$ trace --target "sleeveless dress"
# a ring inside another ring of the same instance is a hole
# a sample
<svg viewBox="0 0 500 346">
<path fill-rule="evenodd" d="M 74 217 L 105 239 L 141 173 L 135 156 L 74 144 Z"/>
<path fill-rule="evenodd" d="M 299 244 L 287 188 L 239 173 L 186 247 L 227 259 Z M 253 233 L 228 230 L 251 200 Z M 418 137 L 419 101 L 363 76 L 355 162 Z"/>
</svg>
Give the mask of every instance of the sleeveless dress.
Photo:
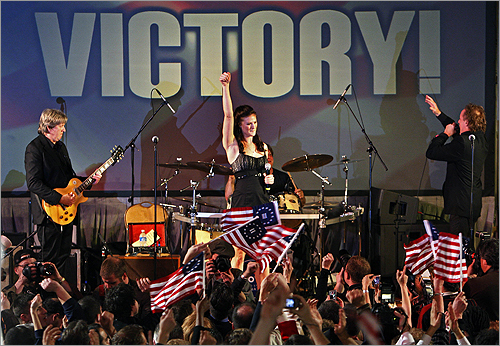
<svg viewBox="0 0 500 346">
<path fill-rule="evenodd" d="M 265 172 L 265 163 L 268 161 L 265 155 L 261 157 L 257 158 L 240 153 L 236 159 L 231 165 L 233 171 L 235 176 L 235 188 L 232 196 L 231 207 L 247 207 L 260 205 L 269 202 L 270 200 L 269 194 L 266 193 L 265 189 L 263 172 Z"/>
</svg>

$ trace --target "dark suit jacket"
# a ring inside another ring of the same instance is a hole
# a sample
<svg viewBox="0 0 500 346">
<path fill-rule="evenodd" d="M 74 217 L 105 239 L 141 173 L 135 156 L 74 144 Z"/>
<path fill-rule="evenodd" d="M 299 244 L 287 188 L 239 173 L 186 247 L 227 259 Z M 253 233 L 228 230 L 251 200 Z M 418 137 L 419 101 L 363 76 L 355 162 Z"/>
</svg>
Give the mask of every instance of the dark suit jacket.
<svg viewBox="0 0 500 346">
<path fill-rule="evenodd" d="M 470 217 L 470 192 L 472 169 L 471 171 L 472 155 L 471 141 L 469 141 L 469 135 L 474 134 L 476 138 L 474 142 L 474 180 L 473 185 L 474 189 L 473 204 L 474 208 L 473 219 L 476 220 L 480 215 L 482 204 L 482 184 L 480 179 L 488 151 L 488 146 L 484 132 L 468 132 L 453 136 L 451 142 L 446 144 L 448 137 L 446 134 L 442 133 L 435 137 L 431 142 L 427 150 L 426 155 L 429 159 L 447 162 L 447 168 L 445 181 L 443 185 L 444 207 L 444 213 L 456 215 L 464 217 Z M 443 113 L 438 118 L 444 126 L 454 121 Z"/>
<path fill-rule="evenodd" d="M 46 215 L 41 206 L 41 199 L 39 202 L 37 196 L 51 204 L 58 204 L 62 195 L 52 189 L 57 188 L 65 188 L 70 180 L 76 176 L 73 170 L 66 146 L 60 141 L 54 144 L 42 134 L 41 134 L 30 142 L 26 148 L 25 155 L 25 165 L 27 186 L 31 194 L 33 218 L 35 224 L 41 224 Z"/>
</svg>

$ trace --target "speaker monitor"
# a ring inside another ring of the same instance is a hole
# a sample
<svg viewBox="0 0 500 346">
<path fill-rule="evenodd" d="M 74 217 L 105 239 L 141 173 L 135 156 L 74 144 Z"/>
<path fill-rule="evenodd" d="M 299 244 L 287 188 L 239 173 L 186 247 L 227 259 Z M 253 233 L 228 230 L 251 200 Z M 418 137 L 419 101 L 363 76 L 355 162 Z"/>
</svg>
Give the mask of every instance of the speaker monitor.
<svg viewBox="0 0 500 346">
<path fill-rule="evenodd" d="M 414 224 L 417 219 L 418 205 L 419 201 L 418 198 L 382 189 L 372 188 L 372 222 L 381 225 L 394 225 L 396 221 L 400 224 Z"/>
<path fill-rule="evenodd" d="M 381 225 L 380 228 L 379 255 L 380 253 L 380 268 L 379 272 L 384 276 L 393 276 L 396 270 L 403 267 L 405 262 L 406 252 L 405 254 L 404 244 L 407 244 L 423 235 L 425 231 L 423 224 L 416 224 L 414 225 L 400 225 L 397 231 L 397 239 L 396 236 L 396 227 L 393 225 Z"/>
</svg>

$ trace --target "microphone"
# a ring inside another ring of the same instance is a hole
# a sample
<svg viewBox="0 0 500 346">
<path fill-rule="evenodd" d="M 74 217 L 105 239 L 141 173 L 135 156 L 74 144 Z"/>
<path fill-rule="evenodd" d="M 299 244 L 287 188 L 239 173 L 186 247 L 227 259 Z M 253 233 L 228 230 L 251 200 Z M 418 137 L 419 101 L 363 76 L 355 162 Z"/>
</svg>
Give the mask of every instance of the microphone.
<svg viewBox="0 0 500 346">
<path fill-rule="evenodd" d="M 271 165 L 268 161 L 265 165 L 266 175 L 269 175 L 270 173 Z M 269 193 L 270 189 L 270 188 L 269 184 L 266 184 L 266 188 L 265 188 L 268 193 Z"/>
<path fill-rule="evenodd" d="M 61 105 L 60 108 L 61 111 L 65 110 L 64 109 L 64 105 L 65 101 L 62 97 L 58 97 L 56 100 L 57 103 Z"/>
<path fill-rule="evenodd" d="M 341 95 L 339 99 L 337 101 L 333 107 L 334 111 L 335 110 L 344 97 L 351 85 L 352 84 L 349 84 Z"/>
<path fill-rule="evenodd" d="M 474 141 L 476 138 L 474 134 L 470 134 L 472 135 L 469 135 L 468 139 L 472 142 L 474 142 Z"/>
<path fill-rule="evenodd" d="M 152 138 L 152 142 L 155 144 L 157 144 L 159 141 L 159 137 L 157 136 L 153 136 Z"/>
<path fill-rule="evenodd" d="M 176 113 L 174 109 L 171 106 L 166 99 L 157 88 L 153 89 L 156 90 L 156 91 L 163 101 L 170 109 L 174 114 Z"/>
</svg>

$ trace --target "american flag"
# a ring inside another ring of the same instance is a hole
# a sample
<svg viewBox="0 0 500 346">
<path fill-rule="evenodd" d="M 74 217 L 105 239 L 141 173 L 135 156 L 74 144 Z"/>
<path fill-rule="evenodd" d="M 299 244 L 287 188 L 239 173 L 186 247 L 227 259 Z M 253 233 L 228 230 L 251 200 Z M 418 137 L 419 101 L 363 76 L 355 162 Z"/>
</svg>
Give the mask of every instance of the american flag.
<svg viewBox="0 0 500 346">
<path fill-rule="evenodd" d="M 196 292 L 197 289 L 203 289 L 204 251 L 186 264 L 168 276 L 153 281 L 150 286 L 151 311 L 154 313 L 163 311 L 176 302 Z"/>
<path fill-rule="evenodd" d="M 458 235 L 441 232 L 439 235 L 437 250 L 434 265 L 434 273 L 436 277 L 452 283 L 465 282 L 467 281 L 467 268 L 465 256 L 462 251 L 462 259 L 460 262 L 460 253 L 463 249 Z M 462 270 L 462 279 L 461 281 L 460 274 Z"/>
<path fill-rule="evenodd" d="M 280 240 L 285 237 L 295 234 L 296 230 L 288 228 L 280 224 L 272 224 L 275 222 L 267 222 L 270 226 L 266 227 L 262 220 L 262 216 L 258 215 L 246 223 L 235 228 L 233 227 L 232 231 L 222 235 L 222 239 L 242 250 L 259 263 L 262 271 L 266 268 L 272 259 L 277 259 L 285 249 L 288 243 Z M 268 220 L 271 218 L 267 217 L 264 219 Z"/>
<path fill-rule="evenodd" d="M 281 223 L 279 216 L 278 203 L 275 201 L 261 205 L 252 207 L 244 207 L 232 208 L 228 210 L 224 210 L 221 219 L 221 226 L 223 231 L 227 232 L 245 223 L 258 216 L 262 223 L 265 227 Z"/>
<path fill-rule="evenodd" d="M 419 238 L 409 243 L 408 245 L 404 244 L 406 255 L 405 264 L 412 274 L 417 275 L 422 273 L 432 264 L 434 260 L 434 256 L 431 247 L 430 239 L 428 235 L 424 235 Z"/>
<path fill-rule="evenodd" d="M 448 282 L 460 282 L 460 272 L 462 269 L 462 281 L 467 281 L 467 267 L 462 245 L 459 236 L 443 232 L 439 232 L 429 220 L 424 220 L 425 229 L 427 234 L 413 241 L 407 245 L 404 245 L 406 252 L 405 264 L 412 274 L 417 275 L 423 273 L 430 265 L 434 265 L 434 273 L 436 277 Z M 462 260 L 460 263 L 460 252 L 462 249 Z"/>
</svg>

